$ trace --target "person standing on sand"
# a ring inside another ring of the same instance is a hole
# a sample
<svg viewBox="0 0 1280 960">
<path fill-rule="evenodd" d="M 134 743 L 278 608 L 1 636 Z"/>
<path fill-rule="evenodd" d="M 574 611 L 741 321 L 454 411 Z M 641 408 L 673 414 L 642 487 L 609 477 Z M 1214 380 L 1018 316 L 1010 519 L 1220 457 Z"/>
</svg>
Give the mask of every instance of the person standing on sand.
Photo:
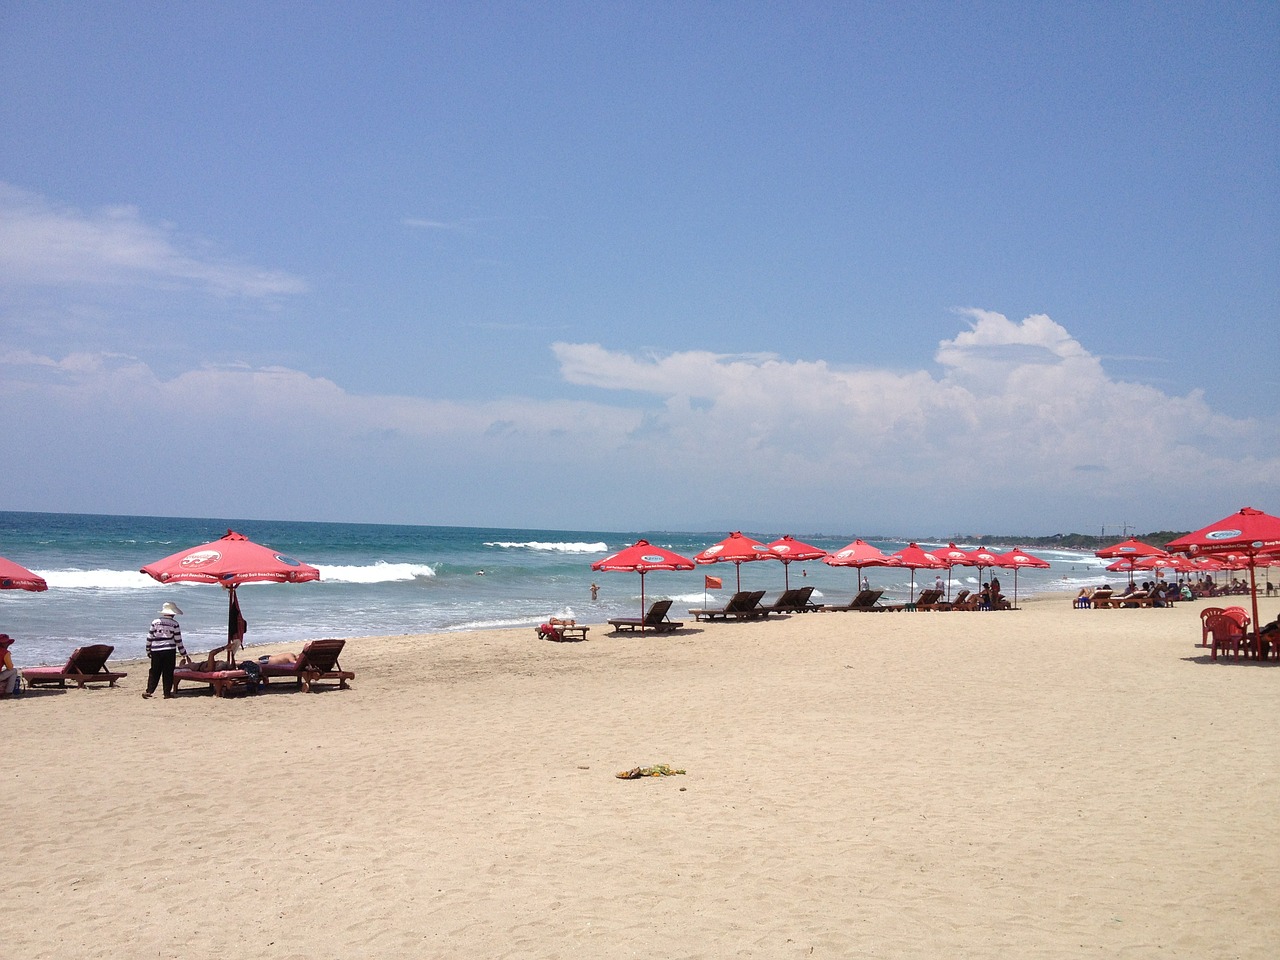
<svg viewBox="0 0 1280 960">
<path fill-rule="evenodd" d="M 153 696 L 158 684 L 162 682 L 163 698 L 168 699 L 173 697 L 173 678 L 177 655 L 181 656 L 183 665 L 191 662 L 182 643 L 181 628 L 176 618 L 183 612 L 172 602 L 165 602 L 162 606 L 159 617 L 152 621 L 146 643 L 147 656 L 151 659 L 146 692 L 142 696 L 148 700 Z"/>
</svg>

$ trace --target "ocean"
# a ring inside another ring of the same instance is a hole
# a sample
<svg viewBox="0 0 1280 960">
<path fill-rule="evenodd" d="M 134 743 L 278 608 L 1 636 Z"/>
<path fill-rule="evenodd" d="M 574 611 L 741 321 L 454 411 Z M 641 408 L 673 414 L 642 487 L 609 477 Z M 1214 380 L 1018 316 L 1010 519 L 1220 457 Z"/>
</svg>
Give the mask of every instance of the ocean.
<svg viewBox="0 0 1280 960">
<path fill-rule="evenodd" d="M 37 572 L 49 582 L 48 592 L 0 591 L 0 630 L 16 638 L 11 652 L 17 666 L 62 662 L 75 647 L 91 643 L 112 643 L 116 660 L 143 657 L 146 629 L 166 599 L 180 605 L 186 647 L 193 655 L 225 643 L 228 601 L 224 590 L 209 584 L 162 585 L 138 571 L 143 565 L 224 535 L 230 529 L 321 569 L 321 580 L 302 584 L 246 584 L 238 590 L 249 644 L 312 639 L 455 631 L 464 643 L 467 631 L 537 624 L 554 615 L 592 623 L 640 613 L 640 578 L 636 574 L 592 572 L 591 563 L 641 538 L 691 557 L 730 532 L 579 531 L 0 512 L 0 554 Z M 814 585 L 813 600 L 846 603 L 856 592 L 857 572 L 816 562 L 783 564 L 767 561 L 741 565 L 713 564 L 687 572 L 655 572 L 645 577 L 646 600 L 673 597 L 672 617 L 679 620 L 690 606 L 721 603 L 738 587 L 767 590 L 766 603 L 785 587 Z M 1097 557 L 1072 551 L 1031 550 L 1052 564 L 1051 569 L 1019 571 L 1017 592 L 1023 597 L 1048 591 L 1073 592 L 1108 578 Z M 866 569 L 873 587 L 886 589 L 885 600 L 906 600 L 913 586 L 909 570 Z M 835 552 L 858 534 L 810 535 L 794 532 L 796 538 Z M 976 588 L 978 571 L 955 567 L 952 589 Z M 1005 594 L 1013 596 L 1013 571 L 997 571 Z M 766 542 L 792 531 L 743 531 Z M 907 541 L 873 540 L 886 553 L 902 548 Z M 722 578 L 723 590 L 704 590 L 704 574 Z M 934 571 L 918 571 L 914 585 L 932 585 Z M 591 600 L 591 583 L 599 585 L 598 600 Z M 922 539 L 926 549 L 939 543 Z"/>
</svg>

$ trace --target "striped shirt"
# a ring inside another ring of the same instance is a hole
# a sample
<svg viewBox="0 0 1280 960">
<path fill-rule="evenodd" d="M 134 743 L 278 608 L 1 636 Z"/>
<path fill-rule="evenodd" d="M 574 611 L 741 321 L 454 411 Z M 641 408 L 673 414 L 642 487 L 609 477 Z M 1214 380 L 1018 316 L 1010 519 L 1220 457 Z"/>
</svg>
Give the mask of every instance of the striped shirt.
<svg viewBox="0 0 1280 960">
<path fill-rule="evenodd" d="M 183 645 L 180 626 L 176 619 L 170 616 L 163 616 L 151 622 L 146 644 L 146 651 L 149 656 L 153 650 L 163 651 L 176 649 L 181 657 L 186 658 L 187 654 Z"/>
</svg>

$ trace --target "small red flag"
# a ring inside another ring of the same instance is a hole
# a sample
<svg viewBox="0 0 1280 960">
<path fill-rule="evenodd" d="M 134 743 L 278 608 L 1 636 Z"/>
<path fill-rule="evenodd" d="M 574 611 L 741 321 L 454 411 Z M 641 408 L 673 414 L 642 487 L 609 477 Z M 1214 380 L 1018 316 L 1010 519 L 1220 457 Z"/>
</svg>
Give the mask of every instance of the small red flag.
<svg viewBox="0 0 1280 960">
<path fill-rule="evenodd" d="M 705 575 L 705 589 L 722 589 L 722 578 Z"/>
</svg>

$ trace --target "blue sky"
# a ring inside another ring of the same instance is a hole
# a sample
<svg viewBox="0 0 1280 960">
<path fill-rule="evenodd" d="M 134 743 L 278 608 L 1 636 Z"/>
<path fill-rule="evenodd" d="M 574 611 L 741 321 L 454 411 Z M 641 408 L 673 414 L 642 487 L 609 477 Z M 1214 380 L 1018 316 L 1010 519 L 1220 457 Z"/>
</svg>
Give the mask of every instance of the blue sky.
<svg viewBox="0 0 1280 960">
<path fill-rule="evenodd" d="M 318 4 L 47 4 L 9 0 L 0 9 L 0 380 L 10 454 L 0 475 L 0 507 L 13 509 L 610 529 L 733 529 L 936 534 L 1198 527 L 1245 505 L 1280 511 L 1280 420 L 1276 413 L 1280 243 L 1280 9 L 1273 4 Z"/>
</svg>

